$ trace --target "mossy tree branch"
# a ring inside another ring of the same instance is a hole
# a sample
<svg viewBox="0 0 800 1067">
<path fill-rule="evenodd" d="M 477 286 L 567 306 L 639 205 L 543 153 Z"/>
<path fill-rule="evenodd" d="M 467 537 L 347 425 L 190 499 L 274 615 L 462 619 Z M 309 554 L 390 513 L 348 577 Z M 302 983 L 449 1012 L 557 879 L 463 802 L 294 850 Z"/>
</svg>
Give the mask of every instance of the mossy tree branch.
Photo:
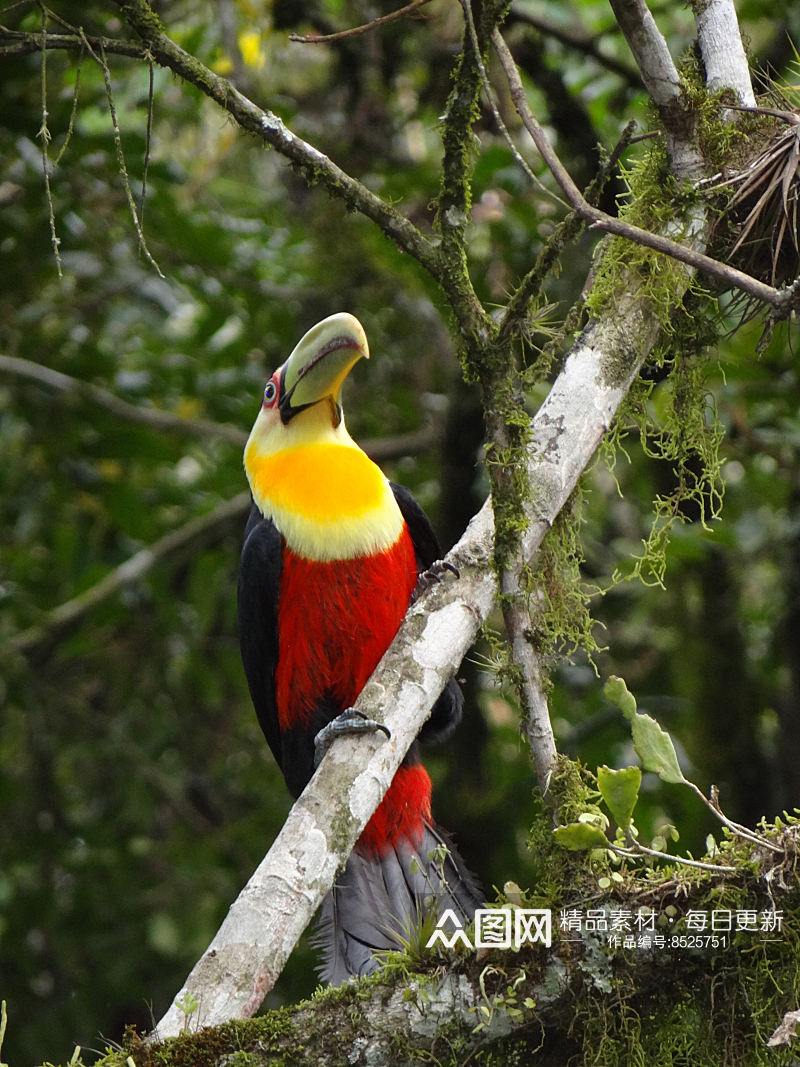
<svg viewBox="0 0 800 1067">
<path fill-rule="evenodd" d="M 612 1062 L 641 1061 L 666 1067 L 676 1061 L 663 1043 L 666 1035 L 698 1065 L 718 1064 L 726 1055 L 732 1062 L 777 1063 L 767 1046 L 790 1043 L 794 1030 L 782 1036 L 779 1023 L 799 992 L 795 948 L 800 929 L 800 888 L 797 880 L 798 826 L 767 827 L 769 851 L 733 839 L 723 845 L 733 874 L 676 867 L 653 878 L 627 871 L 615 897 L 598 898 L 595 873 L 560 853 L 561 883 L 548 903 L 553 910 L 553 945 L 548 951 L 539 946 L 444 957 L 435 972 L 415 973 L 421 962 L 415 957 L 394 957 L 382 974 L 337 989 L 319 992 L 310 1000 L 248 1021 L 234 1021 L 213 1030 L 202 1029 L 202 1007 L 187 1011 L 184 1031 L 154 1046 L 129 1036 L 123 1049 L 108 1056 L 100 1067 L 126 1067 L 130 1055 L 138 1067 L 169 1067 L 190 1062 L 222 1065 L 237 1055 L 250 1064 L 342 1065 L 388 1063 L 402 1067 L 427 1061 L 450 1065 L 463 1064 L 480 1052 L 503 1062 L 526 1062 L 532 1054 L 543 1067 L 559 1067 L 568 1060 L 578 1062 L 597 1052 L 599 1039 Z M 642 908 L 656 917 L 677 916 L 670 927 L 655 927 L 648 947 L 613 948 L 609 936 L 583 929 L 580 935 L 559 929 L 559 908 L 583 910 L 587 891 L 598 914 L 638 913 Z M 707 951 L 672 947 L 671 940 L 692 942 L 687 914 L 710 914 L 721 906 L 720 889 L 725 884 L 725 906 L 731 915 L 781 915 L 781 937 L 752 927 L 744 933 L 708 936 Z"/>
</svg>

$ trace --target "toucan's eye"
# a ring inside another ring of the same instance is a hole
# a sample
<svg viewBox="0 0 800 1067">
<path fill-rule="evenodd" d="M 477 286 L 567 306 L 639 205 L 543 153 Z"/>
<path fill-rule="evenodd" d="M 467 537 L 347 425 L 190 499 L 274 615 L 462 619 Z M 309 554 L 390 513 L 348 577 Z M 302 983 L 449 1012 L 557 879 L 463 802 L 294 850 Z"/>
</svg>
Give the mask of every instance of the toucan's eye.
<svg viewBox="0 0 800 1067">
<path fill-rule="evenodd" d="M 264 406 L 269 407 L 273 406 L 277 397 L 277 393 L 278 391 L 276 382 L 274 380 L 270 380 L 267 384 L 264 391 Z"/>
</svg>

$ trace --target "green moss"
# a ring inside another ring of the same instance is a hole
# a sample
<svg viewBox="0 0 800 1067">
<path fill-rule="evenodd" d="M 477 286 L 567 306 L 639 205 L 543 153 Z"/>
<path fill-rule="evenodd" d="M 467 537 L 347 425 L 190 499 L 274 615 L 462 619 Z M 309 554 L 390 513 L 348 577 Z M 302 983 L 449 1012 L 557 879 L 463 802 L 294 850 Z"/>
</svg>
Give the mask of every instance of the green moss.
<svg viewBox="0 0 800 1067">
<path fill-rule="evenodd" d="M 706 527 L 721 516 L 724 493 L 720 451 L 723 435 L 707 380 L 713 367 L 711 346 L 717 335 L 715 308 L 707 294 L 695 293 L 676 309 L 670 335 L 653 351 L 647 374 L 639 377 L 623 401 L 613 427 L 600 448 L 605 463 L 613 470 L 619 451 L 625 452 L 625 438 L 633 430 L 646 456 L 668 463 L 675 476 L 672 488 L 659 494 L 653 502 L 653 519 L 640 555 L 629 560 L 613 574 L 613 584 L 633 577 L 649 585 L 663 585 L 667 563 L 667 546 L 675 523 L 698 520 Z"/>
<path fill-rule="evenodd" d="M 616 307 L 625 294 L 635 293 L 646 298 L 661 327 L 669 330 L 674 307 L 686 285 L 686 267 L 669 257 L 621 237 L 611 237 L 605 242 L 591 290 L 586 299 L 586 308 L 591 315 L 598 317 L 610 306 Z M 629 191 L 628 201 L 619 214 L 628 223 L 653 232 L 669 231 L 672 238 L 680 240 L 685 223 L 680 222 L 686 195 L 668 171 L 665 149 L 659 144 L 652 148 L 623 173 Z"/>
<path fill-rule="evenodd" d="M 584 488 L 579 484 L 561 510 L 541 545 L 530 578 L 531 587 L 538 591 L 533 606 L 531 625 L 534 642 L 545 660 L 556 655 L 569 657 L 580 649 L 591 661 L 594 654 L 600 650 L 594 635 L 595 624 L 588 603 L 597 590 L 585 582 L 581 570 L 584 559 L 581 535 Z"/>
</svg>

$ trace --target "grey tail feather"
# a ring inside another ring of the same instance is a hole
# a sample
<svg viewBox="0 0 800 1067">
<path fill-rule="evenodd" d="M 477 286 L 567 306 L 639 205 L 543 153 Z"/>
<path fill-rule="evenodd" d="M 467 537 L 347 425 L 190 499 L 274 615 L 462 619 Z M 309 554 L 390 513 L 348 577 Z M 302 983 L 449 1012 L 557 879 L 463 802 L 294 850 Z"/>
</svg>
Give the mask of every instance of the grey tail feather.
<svg viewBox="0 0 800 1067">
<path fill-rule="evenodd" d="M 324 961 L 319 970 L 323 981 L 336 986 L 351 977 L 372 974 L 380 965 L 379 952 L 403 949 L 401 938 L 423 918 L 429 915 L 439 916 L 449 907 L 467 927 L 482 901 L 481 890 L 444 833 L 436 826 L 426 822 L 421 843 L 417 849 L 407 840 L 400 840 L 383 855 L 354 851 L 334 886 L 323 902 L 314 939 L 315 944 L 323 949 Z"/>
</svg>

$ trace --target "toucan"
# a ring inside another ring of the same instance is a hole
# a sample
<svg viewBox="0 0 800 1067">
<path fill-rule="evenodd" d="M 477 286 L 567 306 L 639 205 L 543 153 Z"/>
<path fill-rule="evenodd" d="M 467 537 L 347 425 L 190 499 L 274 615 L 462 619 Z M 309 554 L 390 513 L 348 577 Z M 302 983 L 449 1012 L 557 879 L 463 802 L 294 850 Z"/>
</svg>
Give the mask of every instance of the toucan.
<svg viewBox="0 0 800 1067">
<path fill-rule="evenodd" d="M 353 714 L 352 706 L 395 634 L 421 581 L 428 581 L 441 553 L 428 517 L 407 489 L 391 482 L 346 431 L 341 399 L 342 386 L 353 365 L 370 354 L 364 329 L 353 315 L 338 312 L 313 325 L 269 380 L 243 456 L 253 500 L 241 556 L 238 593 L 240 646 L 245 673 L 258 720 L 293 797 L 299 796 L 335 733 L 382 727 Z M 480 903 L 480 891 L 444 832 L 431 819 L 431 781 L 414 742 L 321 909 L 317 938 L 325 953 L 320 976 L 331 985 L 375 971 L 385 950 L 398 949 L 430 918 L 437 920 L 450 908 L 466 927 Z M 431 740 L 445 739 L 461 717 L 463 697 L 454 677 L 439 696 L 419 737 Z"/>
</svg>

